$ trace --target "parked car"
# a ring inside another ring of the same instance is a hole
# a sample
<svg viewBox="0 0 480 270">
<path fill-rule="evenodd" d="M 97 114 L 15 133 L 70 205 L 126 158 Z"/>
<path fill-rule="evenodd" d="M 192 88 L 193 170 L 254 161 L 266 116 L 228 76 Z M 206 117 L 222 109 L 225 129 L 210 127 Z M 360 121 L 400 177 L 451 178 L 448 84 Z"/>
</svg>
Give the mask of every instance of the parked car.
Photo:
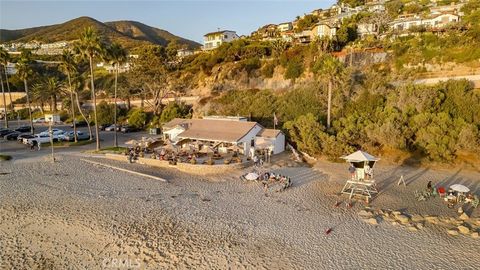
<svg viewBox="0 0 480 270">
<path fill-rule="evenodd" d="M 60 135 L 66 132 L 64 131 L 59 129 L 53 128 L 52 131 L 54 136 L 56 135 Z M 50 135 L 49 130 L 45 130 L 45 131 L 39 133 L 39 134 L 44 135 L 45 135 L 45 134 L 49 136 Z"/>
<path fill-rule="evenodd" d="M 64 141 L 74 141 L 74 133 L 75 132 L 71 131 L 63 134 L 61 138 Z M 87 140 L 90 138 L 88 134 L 81 131 L 77 131 L 77 138 L 79 141 L 83 140 Z"/>
<path fill-rule="evenodd" d="M 17 138 L 17 142 L 22 143 L 23 143 L 23 139 L 35 138 L 34 137 L 34 136 L 30 134 L 20 134 Z"/>
<path fill-rule="evenodd" d="M 103 131 L 103 130 L 107 130 L 105 129 L 113 124 L 101 124 L 100 126 L 99 124 L 99 129 Z"/>
<path fill-rule="evenodd" d="M 50 135 L 48 134 L 37 134 L 32 138 L 24 139 L 24 144 L 32 144 L 33 141 L 35 141 L 38 143 L 46 143 L 50 142 Z M 53 135 L 53 142 L 55 142 L 59 141 L 58 135 Z"/>
<path fill-rule="evenodd" d="M 121 132 L 126 133 L 138 131 L 138 128 L 128 125 L 124 126 L 121 127 Z"/>
<path fill-rule="evenodd" d="M 3 128 L 4 129 L 0 129 L 0 136 L 2 137 L 11 133 L 15 131 L 9 129 Z"/>
<path fill-rule="evenodd" d="M 106 126 L 105 131 L 114 131 L 115 129 L 115 125 L 111 125 L 107 127 Z M 117 131 L 120 131 L 121 127 L 122 126 L 117 125 L 116 128 Z"/>
<path fill-rule="evenodd" d="M 82 121 L 76 121 L 75 123 L 76 127 L 83 127 L 88 126 L 87 123 L 88 122 Z M 69 126 L 72 128 L 73 128 L 73 123 Z"/>
<path fill-rule="evenodd" d="M 4 136 L 4 139 L 9 140 L 16 140 L 17 138 L 21 133 L 19 132 L 14 131 L 14 132 L 8 134 Z"/>
<path fill-rule="evenodd" d="M 31 127 L 29 126 L 21 126 L 17 128 L 16 127 L 15 131 L 23 133 L 24 132 L 31 132 Z"/>
<path fill-rule="evenodd" d="M 35 118 L 34 120 L 33 118 L 33 123 L 45 123 L 45 121 L 46 123 L 45 118 Z"/>
</svg>

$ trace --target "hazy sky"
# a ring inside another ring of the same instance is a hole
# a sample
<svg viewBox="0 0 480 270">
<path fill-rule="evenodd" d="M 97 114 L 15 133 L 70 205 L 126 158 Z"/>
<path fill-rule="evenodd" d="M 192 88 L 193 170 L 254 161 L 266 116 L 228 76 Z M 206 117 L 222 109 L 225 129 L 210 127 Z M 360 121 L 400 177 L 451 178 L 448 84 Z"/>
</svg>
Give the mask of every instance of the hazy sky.
<svg viewBox="0 0 480 270">
<path fill-rule="evenodd" d="M 134 20 L 169 31 L 174 34 L 200 42 L 204 33 L 215 31 L 219 28 L 237 31 L 238 35 L 249 34 L 259 27 L 268 23 L 277 23 L 293 20 L 297 15 L 301 15 L 315 9 L 329 7 L 335 0 L 254 0 L 238 1 L 226 0 L 220 1 L 184 0 L 170 1 L 159 0 L 153 1 L 114 1 L 110 0 L 96 1 L 67 0 L 61 1 L 25 1 L 21 0 L 11 1 L 0 0 L 0 29 L 16 29 L 61 23 L 80 16 L 88 16 L 104 22 L 118 20 Z"/>
</svg>

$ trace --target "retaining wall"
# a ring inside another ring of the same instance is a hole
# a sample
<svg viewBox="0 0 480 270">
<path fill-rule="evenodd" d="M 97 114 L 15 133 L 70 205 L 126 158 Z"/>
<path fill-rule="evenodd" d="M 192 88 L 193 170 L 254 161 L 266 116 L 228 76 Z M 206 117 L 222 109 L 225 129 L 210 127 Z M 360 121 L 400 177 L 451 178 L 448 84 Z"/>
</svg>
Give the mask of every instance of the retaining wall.
<svg viewBox="0 0 480 270">
<path fill-rule="evenodd" d="M 164 168 L 172 168 L 184 172 L 198 175 L 221 174 L 229 171 L 236 170 L 242 168 L 244 164 L 234 163 L 236 164 L 218 164 L 212 165 L 200 164 L 178 163 L 175 165 L 171 165 L 168 161 L 155 159 L 138 157 L 137 163 L 155 167 Z M 116 154 L 105 154 L 105 157 L 111 159 L 126 162 L 128 162 L 127 157 L 128 156 Z"/>
</svg>

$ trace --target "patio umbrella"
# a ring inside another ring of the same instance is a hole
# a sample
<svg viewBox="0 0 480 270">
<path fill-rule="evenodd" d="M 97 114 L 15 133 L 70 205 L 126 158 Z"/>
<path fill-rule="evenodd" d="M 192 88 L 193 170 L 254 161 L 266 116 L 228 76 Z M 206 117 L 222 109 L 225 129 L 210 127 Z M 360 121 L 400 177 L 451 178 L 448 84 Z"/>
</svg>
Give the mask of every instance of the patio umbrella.
<svg viewBox="0 0 480 270">
<path fill-rule="evenodd" d="M 252 173 L 248 173 L 245 177 L 245 179 L 250 180 L 256 180 L 260 177 L 259 176 L 257 173 L 251 172 Z"/>
<path fill-rule="evenodd" d="M 459 184 L 453 184 L 455 185 L 451 185 L 450 188 L 451 189 L 458 192 L 466 193 L 470 191 L 471 190 L 467 187 L 463 185 Z"/>
</svg>

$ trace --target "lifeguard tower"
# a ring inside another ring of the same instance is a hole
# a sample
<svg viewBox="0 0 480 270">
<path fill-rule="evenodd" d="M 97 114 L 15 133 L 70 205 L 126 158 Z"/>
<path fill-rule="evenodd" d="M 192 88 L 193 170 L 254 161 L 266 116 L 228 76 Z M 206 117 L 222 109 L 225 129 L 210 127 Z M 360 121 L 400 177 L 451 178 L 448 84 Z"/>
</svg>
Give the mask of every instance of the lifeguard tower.
<svg viewBox="0 0 480 270">
<path fill-rule="evenodd" d="M 374 195 L 378 193 L 375 182 L 374 178 L 373 169 L 376 163 L 379 159 L 365 152 L 359 150 L 347 156 L 340 157 L 346 160 L 355 170 L 352 172 L 351 177 L 346 183 L 342 190 L 341 194 L 348 194 L 350 200 L 354 197 L 359 197 L 363 198 L 368 202 Z"/>
</svg>

